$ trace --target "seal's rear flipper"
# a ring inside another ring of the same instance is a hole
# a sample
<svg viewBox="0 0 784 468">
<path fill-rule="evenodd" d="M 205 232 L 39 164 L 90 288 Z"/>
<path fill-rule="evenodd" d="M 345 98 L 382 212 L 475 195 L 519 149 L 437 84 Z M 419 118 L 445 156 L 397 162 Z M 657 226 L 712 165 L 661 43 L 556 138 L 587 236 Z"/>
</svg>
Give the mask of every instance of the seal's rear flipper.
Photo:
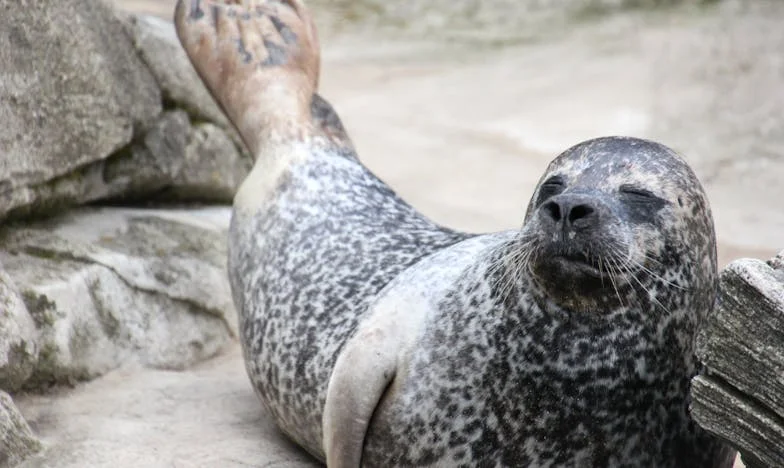
<svg viewBox="0 0 784 468">
<path fill-rule="evenodd" d="M 365 437 L 369 424 L 382 397 L 395 376 L 399 351 L 399 335 L 394 329 L 374 327 L 360 331 L 346 344 L 337 360 L 329 383 L 323 417 L 324 449 L 326 453 L 326 461 L 329 468 L 360 468 Z"/>
<path fill-rule="evenodd" d="M 307 138 L 312 131 L 310 106 L 312 97 L 317 87 L 319 68 L 319 47 L 312 19 L 300 0 L 255 0 L 248 7 L 232 4 L 232 0 L 179 0 L 175 9 L 174 20 L 178 37 L 196 70 L 210 91 L 239 132 L 251 152 L 257 157 L 265 144 Z"/>
</svg>

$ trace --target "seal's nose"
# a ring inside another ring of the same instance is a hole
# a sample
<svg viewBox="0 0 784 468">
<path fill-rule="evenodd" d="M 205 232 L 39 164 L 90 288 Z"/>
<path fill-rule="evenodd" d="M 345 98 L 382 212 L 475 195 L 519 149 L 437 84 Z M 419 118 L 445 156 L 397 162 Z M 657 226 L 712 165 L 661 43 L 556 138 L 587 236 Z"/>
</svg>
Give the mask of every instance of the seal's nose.
<svg viewBox="0 0 784 468">
<path fill-rule="evenodd" d="M 541 215 L 557 225 L 563 222 L 563 228 L 584 229 L 589 229 L 595 227 L 598 223 L 599 219 L 597 207 L 593 201 L 588 197 L 571 194 L 561 194 L 553 197 L 542 205 L 541 210 Z"/>
</svg>

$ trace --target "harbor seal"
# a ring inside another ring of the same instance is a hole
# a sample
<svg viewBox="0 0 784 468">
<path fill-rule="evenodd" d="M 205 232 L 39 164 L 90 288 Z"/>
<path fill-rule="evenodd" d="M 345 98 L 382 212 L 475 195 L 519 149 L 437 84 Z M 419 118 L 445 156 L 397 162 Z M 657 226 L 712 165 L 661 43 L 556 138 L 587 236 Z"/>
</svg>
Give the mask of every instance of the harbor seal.
<svg viewBox="0 0 784 468">
<path fill-rule="evenodd" d="M 699 365 L 693 355 L 695 328 L 712 308 L 716 293 L 716 252 L 710 208 L 697 178 L 682 159 L 661 144 L 632 138 L 602 138 L 579 144 L 555 158 L 537 187 L 520 230 L 480 235 L 459 232 L 436 224 L 411 207 L 361 164 L 334 110 L 316 94 L 319 69 L 318 39 L 310 16 L 300 0 L 211 1 L 179 0 L 174 14 L 177 34 L 198 73 L 241 135 L 257 161 L 235 197 L 229 236 L 229 276 L 239 316 L 245 366 L 257 395 L 283 432 L 331 468 L 413 466 L 594 466 L 731 467 L 733 452 L 698 428 L 688 416 L 688 386 Z"/>
</svg>

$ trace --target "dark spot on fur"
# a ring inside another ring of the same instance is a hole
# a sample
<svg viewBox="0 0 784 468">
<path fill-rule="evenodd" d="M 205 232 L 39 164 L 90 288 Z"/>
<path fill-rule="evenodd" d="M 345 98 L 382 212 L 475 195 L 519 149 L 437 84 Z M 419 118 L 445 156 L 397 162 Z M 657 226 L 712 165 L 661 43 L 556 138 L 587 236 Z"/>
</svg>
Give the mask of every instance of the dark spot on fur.
<svg viewBox="0 0 784 468">
<path fill-rule="evenodd" d="M 222 13 L 222 8 L 217 5 L 212 5 L 211 8 L 211 13 L 212 11 L 211 17 L 212 25 L 215 30 L 218 31 L 218 25 L 219 17 Z"/>
<path fill-rule="evenodd" d="M 241 57 L 242 61 L 246 64 L 250 63 L 253 59 L 253 55 L 248 51 L 242 38 L 238 38 L 237 41 L 237 50 Z"/>
<path fill-rule="evenodd" d="M 201 0 L 197 0 L 191 3 L 190 16 L 191 19 L 198 20 L 204 16 L 204 12 L 201 7 Z"/>
<path fill-rule="evenodd" d="M 272 66 L 278 66 L 286 64 L 288 59 L 287 54 L 285 49 L 279 45 L 267 39 L 264 39 L 264 45 L 266 48 L 268 53 L 268 57 L 260 64 L 265 67 Z"/>
<path fill-rule="evenodd" d="M 297 35 L 286 25 L 276 16 L 270 16 L 270 19 L 275 28 L 280 33 L 283 40 L 285 44 L 294 44 L 297 40 Z"/>
</svg>

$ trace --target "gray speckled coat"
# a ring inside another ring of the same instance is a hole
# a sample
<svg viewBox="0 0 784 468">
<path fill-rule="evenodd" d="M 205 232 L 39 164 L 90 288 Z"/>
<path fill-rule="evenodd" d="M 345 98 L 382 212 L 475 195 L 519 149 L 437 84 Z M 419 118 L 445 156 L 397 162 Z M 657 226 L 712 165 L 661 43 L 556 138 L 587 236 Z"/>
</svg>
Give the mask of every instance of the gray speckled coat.
<svg viewBox="0 0 784 468">
<path fill-rule="evenodd" d="M 630 237 L 655 229 L 656 261 L 633 282 L 618 285 L 610 292 L 626 300 L 600 311 L 570 310 L 553 302 L 541 285 L 531 280 L 528 270 L 510 267 L 508 260 L 536 227 L 537 190 L 523 231 L 473 236 L 440 227 L 416 212 L 359 163 L 352 152 L 312 144 L 283 174 L 272 198 L 235 211 L 230 233 L 229 273 L 239 314 L 246 366 L 257 393 L 284 432 L 323 461 L 326 457 L 324 415 L 328 384 L 351 390 L 332 396 L 327 408 L 346 424 L 326 428 L 332 438 L 350 437 L 351 409 L 370 375 L 383 372 L 383 389 L 366 433 L 361 429 L 355 444 L 362 452 L 362 466 L 598 466 L 731 467 L 732 454 L 697 427 L 688 416 L 688 384 L 697 367 L 692 354 L 694 327 L 711 308 L 715 294 L 715 248 L 709 210 L 700 187 L 685 194 L 680 183 L 664 184 L 656 195 L 677 201 L 680 207 L 658 207 L 630 231 Z M 626 151 L 637 166 L 653 165 L 659 148 L 629 148 L 630 139 L 613 147 L 613 139 L 576 149 L 556 160 L 545 175 L 587 173 L 594 156 Z M 377 332 L 394 335 L 390 368 L 375 369 L 377 351 L 368 337 Z M 612 304 L 609 290 L 603 290 L 598 303 Z M 567 182 L 567 192 L 581 183 L 578 178 Z M 615 173 L 618 167 L 605 165 L 596 170 Z M 688 170 L 668 162 L 663 170 Z M 608 188 L 612 176 L 597 174 Z M 650 179 L 657 172 L 639 171 Z M 685 180 L 695 183 L 689 170 Z"/>
</svg>

